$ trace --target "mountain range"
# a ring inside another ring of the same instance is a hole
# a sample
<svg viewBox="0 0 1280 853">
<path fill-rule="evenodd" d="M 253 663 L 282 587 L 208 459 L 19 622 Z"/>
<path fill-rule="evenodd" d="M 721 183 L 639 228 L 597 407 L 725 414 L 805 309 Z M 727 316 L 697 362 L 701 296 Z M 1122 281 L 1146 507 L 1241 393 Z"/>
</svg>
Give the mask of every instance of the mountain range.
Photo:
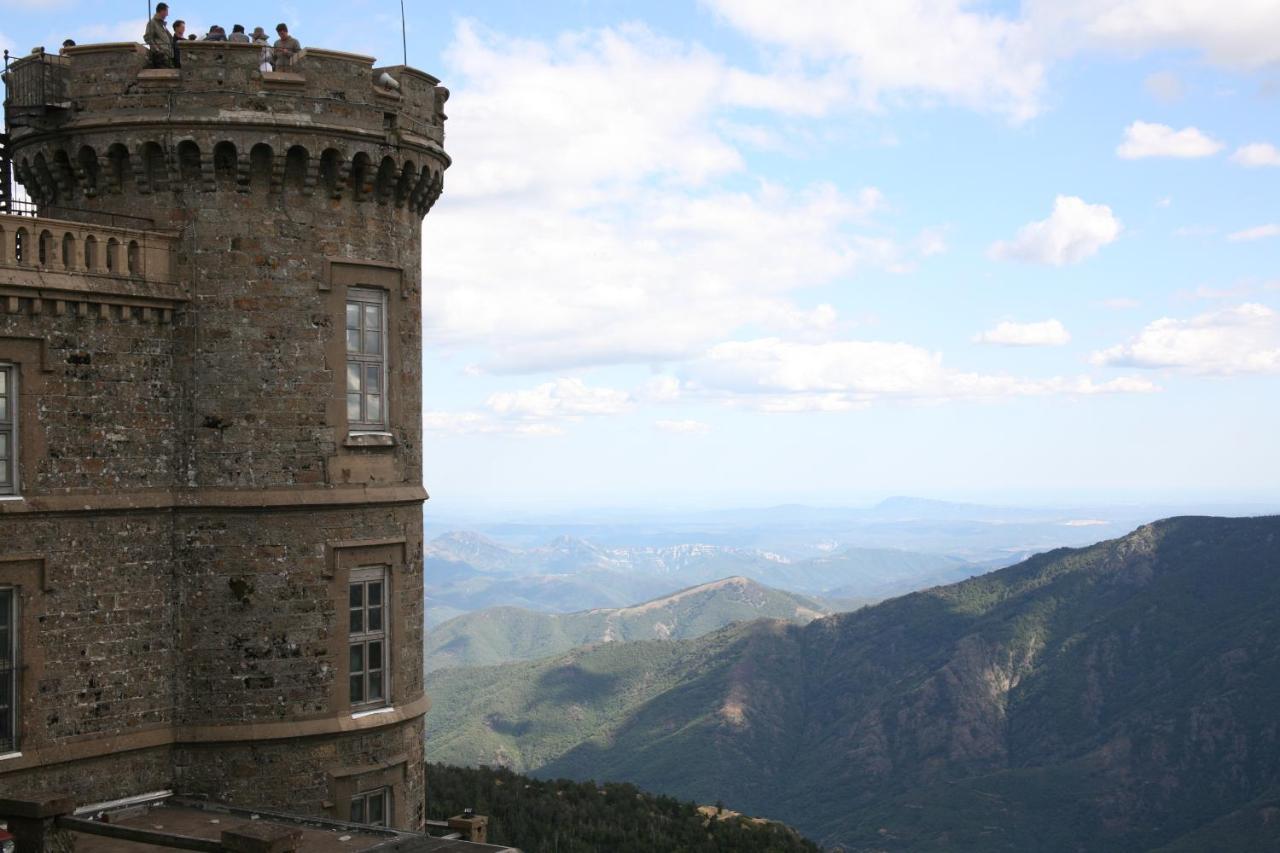
<svg viewBox="0 0 1280 853">
<path fill-rule="evenodd" d="M 833 548 L 814 557 L 797 559 L 766 550 L 723 545 L 693 544 L 603 547 L 569 536 L 561 536 L 542 546 L 518 547 L 503 544 L 473 532 L 453 531 L 432 539 L 424 548 L 428 625 L 434 626 L 461 613 L 502 606 L 563 613 L 599 608 L 623 607 L 731 576 L 748 577 L 765 585 L 809 595 L 864 600 L 878 599 L 980 573 L 985 568 L 948 556 L 878 548 Z"/>
<path fill-rule="evenodd" d="M 848 850 L 1239 851 L 1280 849 L 1280 525 L 1280 518 L 1229 519 L 1185 517 L 1145 525 L 1127 536 L 1082 549 L 1059 549 L 989 574 L 798 625 L 772 620 L 739 623 L 692 640 L 595 644 L 537 661 L 436 672 L 428 726 L 433 758 L 451 763 L 507 765 L 546 777 L 605 778 L 785 821 L 826 846 Z"/>
<path fill-rule="evenodd" d="M 683 639 L 697 637 L 734 622 L 768 617 L 803 624 L 833 611 L 819 601 L 768 587 L 742 577 L 732 577 L 709 582 L 630 607 L 589 610 L 566 614 L 548 613 L 512 607 L 495 607 L 455 617 L 426 632 L 425 659 L 428 672 L 446 667 L 486 665 L 551 656 L 588 644 L 653 639 Z"/>
</svg>

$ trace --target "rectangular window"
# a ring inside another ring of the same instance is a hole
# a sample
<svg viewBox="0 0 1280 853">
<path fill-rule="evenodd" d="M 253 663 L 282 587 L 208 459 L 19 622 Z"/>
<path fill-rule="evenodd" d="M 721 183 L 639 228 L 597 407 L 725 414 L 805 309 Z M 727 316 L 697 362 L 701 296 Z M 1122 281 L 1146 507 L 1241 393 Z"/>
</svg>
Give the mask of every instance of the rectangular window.
<svg viewBox="0 0 1280 853">
<path fill-rule="evenodd" d="M 16 387 L 16 367 L 11 364 L 0 364 L 0 495 L 16 495 L 18 482 L 17 472 Z"/>
<path fill-rule="evenodd" d="M 386 326 L 385 293 L 379 290 L 352 288 L 347 294 L 345 323 L 347 356 L 346 367 L 346 405 L 349 428 L 353 430 L 379 431 L 387 429 L 386 381 Z"/>
<path fill-rule="evenodd" d="M 0 587 L 0 753 L 9 753 L 17 750 L 17 683 L 18 659 L 16 605 L 16 596 L 14 587 Z"/>
<path fill-rule="evenodd" d="M 389 826 L 391 818 L 390 813 L 390 799 L 389 790 L 385 787 L 373 791 L 363 792 L 352 798 L 350 809 L 350 822 L 376 826 Z"/>
<path fill-rule="evenodd" d="M 374 707 L 386 704 L 388 692 L 387 665 L 388 661 L 386 601 L 386 572 L 384 567 L 357 569 L 352 572 L 349 587 L 349 611 L 350 701 L 353 708 Z"/>
</svg>

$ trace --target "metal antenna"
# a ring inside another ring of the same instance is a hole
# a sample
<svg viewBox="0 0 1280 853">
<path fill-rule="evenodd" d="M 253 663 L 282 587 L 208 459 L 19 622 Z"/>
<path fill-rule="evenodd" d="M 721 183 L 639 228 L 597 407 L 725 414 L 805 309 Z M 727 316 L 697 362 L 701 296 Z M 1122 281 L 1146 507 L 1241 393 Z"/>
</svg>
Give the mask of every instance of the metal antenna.
<svg viewBox="0 0 1280 853">
<path fill-rule="evenodd" d="M 403 58 L 403 64 L 407 67 L 407 39 L 405 21 L 405 17 L 404 0 L 400 0 L 400 6 L 402 22 L 402 36 Z"/>
</svg>

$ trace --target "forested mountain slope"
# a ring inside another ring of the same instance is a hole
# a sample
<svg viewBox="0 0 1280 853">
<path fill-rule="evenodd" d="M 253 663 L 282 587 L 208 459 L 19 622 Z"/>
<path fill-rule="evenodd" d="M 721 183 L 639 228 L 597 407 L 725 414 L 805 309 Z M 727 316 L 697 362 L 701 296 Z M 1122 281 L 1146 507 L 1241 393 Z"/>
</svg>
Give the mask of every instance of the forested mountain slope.
<svg viewBox="0 0 1280 853">
<path fill-rule="evenodd" d="M 771 617 L 802 624 L 831 612 L 821 603 L 805 597 L 767 587 L 744 577 L 728 577 L 629 607 L 589 610 L 566 614 L 546 613 L 511 607 L 498 607 L 459 616 L 427 631 L 425 654 L 427 671 L 456 666 L 477 666 L 545 657 L 593 643 L 659 639 L 684 639 L 696 637 L 734 622 Z"/>
<path fill-rule="evenodd" d="M 1174 518 L 1143 527 L 1125 537 L 1084 549 L 1054 551 L 1001 571 L 798 626 L 766 621 L 737 625 L 692 641 L 607 644 L 542 661 L 466 671 L 468 683 L 433 690 L 439 699 L 428 721 L 433 748 L 474 760 L 523 762 L 540 774 L 623 780 L 702 802 L 722 800 L 743 811 L 786 821 L 820 842 L 861 850 L 1021 850 L 1272 849 L 1280 844 L 1280 818 L 1274 805 L 1280 772 L 1280 518 Z"/>
</svg>

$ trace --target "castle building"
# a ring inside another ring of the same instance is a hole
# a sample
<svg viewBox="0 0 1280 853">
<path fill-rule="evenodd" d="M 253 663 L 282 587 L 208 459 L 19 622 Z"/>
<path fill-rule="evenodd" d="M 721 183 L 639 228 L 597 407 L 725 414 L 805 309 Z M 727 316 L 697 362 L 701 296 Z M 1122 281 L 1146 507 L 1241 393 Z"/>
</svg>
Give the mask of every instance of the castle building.
<svg viewBox="0 0 1280 853">
<path fill-rule="evenodd" d="M 184 43 L 182 69 L 150 69 L 139 44 L 99 44 L 25 56 L 6 68 L 4 162 L 35 204 L 34 217 L 0 197 L 0 797 L 55 790 L 88 804 L 159 792 L 416 830 L 424 825 L 424 717 L 429 706 L 422 665 L 421 227 L 442 189 L 445 88 L 422 71 L 335 51 L 307 49 L 288 72 L 260 72 L 257 47 L 224 42 Z"/>
</svg>

